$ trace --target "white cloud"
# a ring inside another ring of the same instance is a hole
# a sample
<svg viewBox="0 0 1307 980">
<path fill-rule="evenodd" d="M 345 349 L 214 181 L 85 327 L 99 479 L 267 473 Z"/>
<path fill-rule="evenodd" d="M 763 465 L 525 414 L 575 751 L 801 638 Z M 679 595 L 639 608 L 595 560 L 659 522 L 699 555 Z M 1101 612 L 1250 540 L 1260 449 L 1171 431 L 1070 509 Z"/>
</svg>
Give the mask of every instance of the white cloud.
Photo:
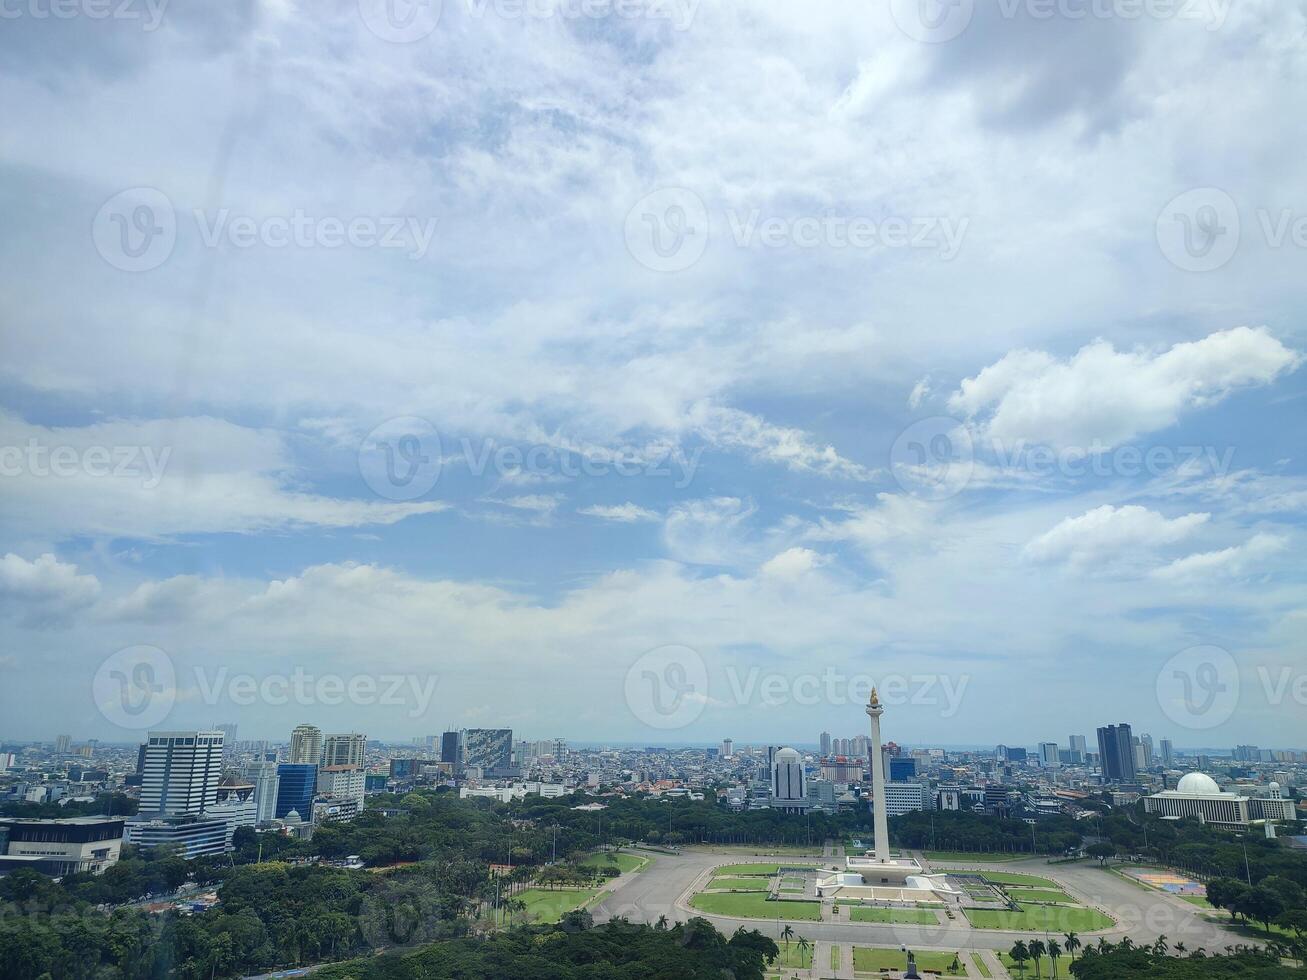
<svg viewBox="0 0 1307 980">
<path fill-rule="evenodd" d="M 9 553 L 0 558 L 0 606 L 15 612 L 29 625 L 50 625 L 96 601 L 102 587 L 96 576 L 79 573 L 76 565 L 61 562 L 52 554 L 43 554 L 29 561 L 16 554 Z"/>
<path fill-rule="evenodd" d="M 1029 442 L 1059 446 L 1110 447 L 1175 424 L 1185 412 L 1221 401 L 1237 388 L 1268 384 L 1300 363 L 1302 358 L 1262 328 L 1241 327 L 1212 334 L 1198 341 L 1177 344 L 1165 351 L 1117 351 L 1109 341 L 1095 341 L 1064 362 L 1040 351 L 1014 350 L 972 378 L 966 378 L 950 399 L 951 409 L 982 421 L 988 436 L 1012 445 Z"/>
<path fill-rule="evenodd" d="M 794 547 L 780 553 L 771 558 L 761 566 L 760 571 L 763 576 L 781 579 L 798 579 L 826 563 L 824 557 L 809 548 Z"/>
<path fill-rule="evenodd" d="M 653 521 L 659 520 L 659 513 L 631 502 L 627 502 L 619 505 L 595 505 L 579 508 L 577 512 L 582 515 L 595 517 L 604 520 L 622 523 L 631 523 Z"/>
<path fill-rule="evenodd" d="M 1215 551 L 1191 554 L 1154 570 L 1152 574 L 1159 579 L 1172 582 L 1189 581 L 1198 581 L 1211 578 L 1240 576 L 1256 570 L 1259 562 L 1286 549 L 1288 542 L 1286 537 L 1260 532 L 1243 544 Z"/>
<path fill-rule="evenodd" d="M 1026 558 L 1037 563 L 1063 564 L 1080 571 L 1094 572 L 1123 568 L 1151 562 L 1157 550 L 1184 540 L 1211 518 L 1207 513 L 1192 513 L 1173 519 L 1138 505 L 1115 506 L 1103 505 L 1076 517 L 1069 517 L 1028 543 L 1022 552 Z"/>
<path fill-rule="evenodd" d="M 309 526 L 333 528 L 391 524 L 410 516 L 444 510 L 448 505 L 437 501 L 407 503 L 330 497 L 297 489 L 299 478 L 280 434 L 207 417 L 144 421 L 115 420 L 83 426 L 41 427 L 0 412 L 0 444 L 5 450 L 7 502 L 0 523 L 17 532 L 62 540 L 78 535 L 155 539 L 187 534 L 231 532 L 244 533 Z"/>
</svg>

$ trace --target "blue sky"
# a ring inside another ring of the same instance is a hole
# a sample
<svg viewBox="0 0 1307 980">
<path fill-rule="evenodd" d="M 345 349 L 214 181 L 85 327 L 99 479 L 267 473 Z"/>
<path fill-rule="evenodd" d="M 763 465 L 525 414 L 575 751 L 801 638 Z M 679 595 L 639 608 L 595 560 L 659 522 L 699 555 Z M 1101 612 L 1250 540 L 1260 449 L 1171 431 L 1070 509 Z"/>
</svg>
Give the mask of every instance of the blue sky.
<svg viewBox="0 0 1307 980">
<path fill-rule="evenodd" d="M 1 363 L 0 736 L 135 739 L 140 718 L 117 710 L 115 678 L 148 661 L 160 728 L 235 721 L 248 736 L 283 737 L 300 721 L 401 739 L 457 726 L 506 725 L 532 738 L 783 741 L 862 732 L 866 718 L 844 682 L 906 683 L 884 727 L 903 742 L 1034 744 L 1121 720 L 1182 745 L 1283 745 L 1307 718 L 1303 520 L 1307 505 L 1303 292 L 1307 215 L 1300 126 L 1307 4 L 1209 2 L 1137 19 L 1119 9 L 962 4 L 934 32 L 912 18 L 916 4 L 640 4 L 588 17 L 577 4 L 478 2 L 313 5 L 273 0 L 202 7 L 140 2 L 115 18 L 43 16 L 40 3 L 18 7 L 0 35 L 7 122 L 0 132 L 4 357 Z M 316 687 L 305 703 L 273 703 L 266 684 L 295 674 L 365 681 L 343 701 Z M 370 692 L 366 679 L 402 679 L 394 699 Z M 251 699 L 230 686 L 239 675 L 263 690 Z"/>
</svg>

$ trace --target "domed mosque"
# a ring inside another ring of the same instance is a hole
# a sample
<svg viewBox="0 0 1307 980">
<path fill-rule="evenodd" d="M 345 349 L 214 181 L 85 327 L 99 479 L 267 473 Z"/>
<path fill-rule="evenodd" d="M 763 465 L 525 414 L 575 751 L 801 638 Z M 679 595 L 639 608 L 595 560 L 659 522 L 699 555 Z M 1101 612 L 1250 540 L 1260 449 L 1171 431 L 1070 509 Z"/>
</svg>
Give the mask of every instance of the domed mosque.
<svg viewBox="0 0 1307 980">
<path fill-rule="evenodd" d="M 1146 797 L 1144 801 L 1146 812 L 1159 814 L 1165 819 L 1178 820 L 1191 816 L 1222 829 L 1247 830 L 1254 824 L 1271 824 L 1295 820 L 1293 801 L 1282 798 L 1280 784 L 1272 782 L 1267 788 L 1266 795 L 1247 795 L 1223 791 L 1212 777 L 1200 772 L 1190 772 L 1181 778 L 1174 790 L 1168 790 Z"/>
</svg>

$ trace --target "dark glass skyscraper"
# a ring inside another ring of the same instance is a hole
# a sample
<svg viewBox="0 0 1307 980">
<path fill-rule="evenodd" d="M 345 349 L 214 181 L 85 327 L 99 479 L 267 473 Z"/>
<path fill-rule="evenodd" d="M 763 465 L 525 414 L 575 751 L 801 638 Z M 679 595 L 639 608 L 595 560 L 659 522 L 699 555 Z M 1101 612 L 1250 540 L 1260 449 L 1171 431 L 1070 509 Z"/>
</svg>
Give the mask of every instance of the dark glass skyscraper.
<svg viewBox="0 0 1307 980">
<path fill-rule="evenodd" d="M 1100 767 L 1105 780 L 1111 782 L 1134 783 L 1137 778 L 1134 749 L 1134 741 L 1130 725 L 1124 724 L 1099 727 L 1097 731 L 1100 759 Z"/>
<path fill-rule="evenodd" d="M 316 785 L 317 765 L 302 763 L 285 763 L 278 766 L 279 783 L 276 802 L 275 817 L 282 820 L 291 810 L 295 810 L 306 823 L 312 819 L 312 802 Z"/>
</svg>

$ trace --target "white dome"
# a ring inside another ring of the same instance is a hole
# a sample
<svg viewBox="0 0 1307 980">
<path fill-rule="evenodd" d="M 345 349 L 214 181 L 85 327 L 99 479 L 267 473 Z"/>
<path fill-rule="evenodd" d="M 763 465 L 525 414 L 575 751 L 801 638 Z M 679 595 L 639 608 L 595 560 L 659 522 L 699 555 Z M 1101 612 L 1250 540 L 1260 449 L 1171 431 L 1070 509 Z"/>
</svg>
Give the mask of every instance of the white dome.
<svg viewBox="0 0 1307 980">
<path fill-rule="evenodd" d="M 1203 796 L 1218 795 L 1221 791 L 1217 783 L 1208 775 L 1197 772 L 1192 772 L 1181 778 L 1177 786 L 1177 792 L 1182 794 Z"/>
<path fill-rule="evenodd" d="M 787 747 L 779 749 L 774 755 L 773 760 L 774 764 L 798 764 L 802 761 L 800 754 L 792 748 Z"/>
</svg>

